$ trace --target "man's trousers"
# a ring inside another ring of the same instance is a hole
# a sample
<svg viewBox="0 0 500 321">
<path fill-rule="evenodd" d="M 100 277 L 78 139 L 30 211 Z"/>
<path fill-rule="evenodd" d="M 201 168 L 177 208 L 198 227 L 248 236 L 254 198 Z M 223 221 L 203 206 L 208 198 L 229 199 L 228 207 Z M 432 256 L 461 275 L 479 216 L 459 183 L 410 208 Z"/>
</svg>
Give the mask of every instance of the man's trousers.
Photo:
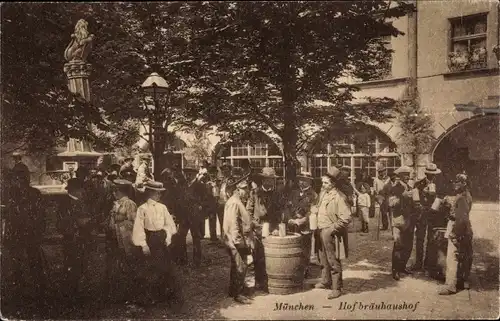
<svg viewBox="0 0 500 321">
<path fill-rule="evenodd" d="M 446 279 L 445 283 L 448 288 L 456 293 L 457 287 L 457 282 L 468 282 L 471 269 L 473 256 L 472 241 L 472 236 L 468 236 L 455 245 L 450 238 L 448 244 L 446 262 Z"/>
<path fill-rule="evenodd" d="M 245 279 L 247 271 L 247 256 L 249 252 L 249 249 L 245 247 L 240 247 L 236 246 L 236 248 L 228 248 L 227 250 L 231 258 L 230 277 L 229 292 L 229 296 L 235 298 L 242 294 L 244 290 L 245 286 Z"/>
<path fill-rule="evenodd" d="M 335 237 L 333 234 L 334 230 L 331 228 L 325 228 L 318 230 L 317 234 L 319 237 L 319 256 L 321 267 L 322 265 L 321 282 L 326 286 L 331 286 L 331 290 L 341 290 L 343 286 L 342 277 L 342 265 L 337 252 L 340 250 L 335 247 Z"/>
</svg>

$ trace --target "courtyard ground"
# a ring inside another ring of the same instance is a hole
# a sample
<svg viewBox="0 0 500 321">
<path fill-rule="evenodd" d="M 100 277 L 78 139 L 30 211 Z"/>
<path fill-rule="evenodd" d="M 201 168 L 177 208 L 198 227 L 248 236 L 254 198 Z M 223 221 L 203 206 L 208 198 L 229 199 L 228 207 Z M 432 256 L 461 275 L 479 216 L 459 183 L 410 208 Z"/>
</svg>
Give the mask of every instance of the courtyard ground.
<svg viewBox="0 0 500 321">
<path fill-rule="evenodd" d="M 320 270 L 318 266 L 311 266 L 311 276 L 307 281 L 303 292 L 290 295 L 267 295 L 253 296 L 251 305 L 238 305 L 226 296 L 229 276 L 229 259 L 223 247 L 209 244 L 207 240 L 203 241 L 204 258 L 201 268 L 187 267 L 182 270 L 186 301 L 183 311 L 175 313 L 163 306 L 140 307 L 132 304 L 109 304 L 99 298 L 99 291 L 86 303 L 80 302 L 72 307 L 63 307 L 51 303 L 42 308 L 30 308 L 22 304 L 5 306 L 2 302 L 2 313 L 4 317 L 18 319 L 44 318 L 59 319 L 159 319 L 167 318 L 178 319 L 279 319 L 287 320 L 296 319 L 436 319 L 497 318 L 499 314 L 499 216 L 500 210 L 498 204 L 475 204 L 471 216 L 474 232 L 474 261 L 471 279 L 471 289 L 451 296 L 438 296 L 437 291 L 440 282 L 421 275 L 406 276 L 399 282 L 392 280 L 390 272 L 392 244 L 390 231 L 381 232 L 379 241 L 375 239 L 376 229 L 376 220 L 372 219 L 370 234 L 365 236 L 357 232 L 360 224 L 357 220 L 349 235 L 350 256 L 344 263 L 344 295 L 334 300 L 327 300 L 327 290 L 314 289 L 313 286 L 318 280 Z M 370 310 L 370 304 L 406 304 L 408 309 L 399 310 L 375 309 Z M 291 307 L 299 304 L 315 306 L 310 310 L 276 310 L 276 304 L 286 303 Z M 102 276 L 102 259 L 96 257 L 94 273 Z M 54 277 L 54 289 L 58 282 Z"/>
</svg>

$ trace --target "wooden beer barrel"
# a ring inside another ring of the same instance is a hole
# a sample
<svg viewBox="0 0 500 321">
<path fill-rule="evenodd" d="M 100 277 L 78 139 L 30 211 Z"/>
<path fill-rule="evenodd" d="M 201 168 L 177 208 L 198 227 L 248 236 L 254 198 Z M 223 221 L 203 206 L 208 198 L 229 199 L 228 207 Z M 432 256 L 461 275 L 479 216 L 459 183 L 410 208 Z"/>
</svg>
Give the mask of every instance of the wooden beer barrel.
<svg viewBox="0 0 500 321">
<path fill-rule="evenodd" d="M 432 242 L 428 248 L 429 253 L 427 253 L 428 257 L 428 263 L 429 275 L 433 278 L 440 280 L 444 280 L 446 271 L 446 257 L 447 253 L 448 239 L 444 237 L 446 232 L 446 228 L 433 228 Z"/>
<path fill-rule="evenodd" d="M 268 289 L 270 294 L 291 294 L 300 291 L 303 287 L 305 267 L 303 236 L 297 233 L 293 233 L 284 237 L 274 236 L 269 236 L 263 239 L 265 255 L 266 269 L 268 277 Z"/>
</svg>

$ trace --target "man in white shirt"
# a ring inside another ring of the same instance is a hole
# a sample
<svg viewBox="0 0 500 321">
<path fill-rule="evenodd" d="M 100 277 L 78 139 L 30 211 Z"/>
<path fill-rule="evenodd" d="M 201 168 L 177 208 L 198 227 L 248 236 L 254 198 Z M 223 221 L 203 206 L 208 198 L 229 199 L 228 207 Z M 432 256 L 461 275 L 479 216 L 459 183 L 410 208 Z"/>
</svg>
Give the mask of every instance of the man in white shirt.
<svg viewBox="0 0 500 321">
<path fill-rule="evenodd" d="M 159 202 L 161 196 L 161 192 L 166 191 L 162 183 L 151 181 L 146 181 L 144 185 L 148 200 L 138 208 L 134 224 L 132 235 L 132 240 L 133 244 L 142 248 L 145 255 L 150 255 L 156 271 L 160 277 L 157 286 L 157 296 L 160 302 L 170 298 L 172 303 L 182 304 L 180 281 L 179 276 L 176 275 L 167 246 L 171 244 L 172 236 L 177 233 L 176 225 L 166 206 Z"/>
</svg>

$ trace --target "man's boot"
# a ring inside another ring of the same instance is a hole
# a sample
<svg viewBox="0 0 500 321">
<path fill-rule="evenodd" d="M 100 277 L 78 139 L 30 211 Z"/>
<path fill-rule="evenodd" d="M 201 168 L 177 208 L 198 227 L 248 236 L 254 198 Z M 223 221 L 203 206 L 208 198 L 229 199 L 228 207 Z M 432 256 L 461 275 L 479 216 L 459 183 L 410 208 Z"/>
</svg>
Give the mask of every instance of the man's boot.
<svg viewBox="0 0 500 321">
<path fill-rule="evenodd" d="M 342 293 L 342 286 L 341 273 L 332 273 L 332 291 L 328 296 L 327 298 L 330 299 L 334 299 L 340 297 Z"/>
</svg>

